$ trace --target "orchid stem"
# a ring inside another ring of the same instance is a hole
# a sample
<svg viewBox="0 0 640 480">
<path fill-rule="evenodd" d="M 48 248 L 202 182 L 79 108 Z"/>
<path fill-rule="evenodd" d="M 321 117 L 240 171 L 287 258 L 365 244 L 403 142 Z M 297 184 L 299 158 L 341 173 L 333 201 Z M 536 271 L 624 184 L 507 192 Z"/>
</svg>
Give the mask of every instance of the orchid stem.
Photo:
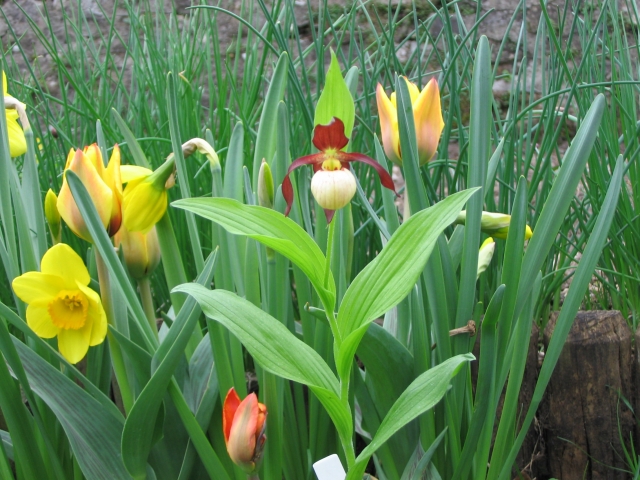
<svg viewBox="0 0 640 480">
<path fill-rule="evenodd" d="M 138 285 L 140 293 L 143 309 L 152 330 L 158 339 L 158 330 L 156 322 L 155 310 L 152 296 L 150 282 L 148 276 L 138 281 Z"/>
<path fill-rule="evenodd" d="M 329 229 L 327 241 L 326 254 L 325 273 L 323 282 L 325 289 L 328 287 L 330 273 L 331 271 L 331 260 L 333 243 L 335 228 L 335 223 L 333 218 L 329 225 Z"/>
<path fill-rule="evenodd" d="M 109 331 L 107 336 L 109 344 L 113 368 L 120 391 L 124 408 L 127 415 L 131 409 L 133 404 L 133 396 L 128 379 L 126 371 L 125 364 L 120 348 L 116 340 Z M 115 321 L 113 311 L 113 301 L 111 293 L 111 284 L 108 270 L 102 258 L 97 249 L 95 249 L 95 256 L 99 282 L 101 298 L 109 326 L 115 328 Z"/>
<path fill-rule="evenodd" d="M 254 475 L 248 475 L 247 480 L 260 480 L 258 475 L 256 474 L 252 474 Z"/>
</svg>

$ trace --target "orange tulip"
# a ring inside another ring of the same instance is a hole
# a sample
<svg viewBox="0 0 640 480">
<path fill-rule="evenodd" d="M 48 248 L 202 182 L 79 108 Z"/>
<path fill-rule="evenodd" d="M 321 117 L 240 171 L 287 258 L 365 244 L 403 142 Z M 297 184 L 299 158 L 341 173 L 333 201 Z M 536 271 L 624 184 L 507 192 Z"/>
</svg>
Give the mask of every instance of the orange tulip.
<svg viewBox="0 0 640 480">
<path fill-rule="evenodd" d="M 260 403 L 254 393 L 247 396 L 244 400 L 240 401 L 235 389 L 231 388 L 228 392 L 223 405 L 223 431 L 228 453 L 233 462 L 240 467 L 248 474 L 252 474 L 258 469 L 266 439 L 265 435 L 267 410 L 264 404 Z"/>
</svg>

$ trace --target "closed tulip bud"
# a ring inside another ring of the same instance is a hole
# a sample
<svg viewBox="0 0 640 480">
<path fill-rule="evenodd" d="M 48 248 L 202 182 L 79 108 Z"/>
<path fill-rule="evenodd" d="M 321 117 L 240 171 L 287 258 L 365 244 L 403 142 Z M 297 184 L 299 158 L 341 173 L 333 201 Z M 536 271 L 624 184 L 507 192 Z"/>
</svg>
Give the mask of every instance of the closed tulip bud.
<svg viewBox="0 0 640 480">
<path fill-rule="evenodd" d="M 506 239 L 509 231 L 511 216 L 506 214 L 487 212 L 483 211 L 481 219 L 481 229 L 483 232 L 496 238 Z M 457 225 L 458 224 L 464 225 L 466 221 L 466 210 L 461 211 L 456 220 Z M 532 237 L 532 231 L 529 225 L 526 225 L 525 236 L 526 241 Z"/>
<path fill-rule="evenodd" d="M 114 238 L 115 247 L 121 247 L 123 251 L 126 266 L 130 274 L 134 279 L 139 281 L 151 275 L 158 265 L 161 258 L 159 243 L 155 226 L 151 228 L 148 233 L 134 232 L 129 232 L 124 224 L 118 233 Z"/>
<path fill-rule="evenodd" d="M 440 95 L 438 84 L 433 77 L 421 91 L 416 85 L 402 77 L 406 81 L 412 105 L 420 166 L 431 160 L 436 153 L 439 141 L 444 125 L 441 108 Z M 381 128 L 383 147 L 388 158 L 393 162 L 402 166 L 402 155 L 400 149 L 397 108 L 396 91 L 388 98 L 382 86 L 378 84 L 376 92 L 376 96 Z"/>
<path fill-rule="evenodd" d="M 487 269 L 492 259 L 495 249 L 495 242 L 491 236 L 484 241 L 479 250 L 478 264 L 477 271 L 477 279 Z"/>
<path fill-rule="evenodd" d="M 240 401 L 235 389 L 231 388 L 227 394 L 223 407 L 223 432 L 228 453 L 233 462 L 249 475 L 253 474 L 258 470 L 262 457 L 264 445 L 266 438 L 265 434 L 267 410 L 264 404 L 260 403 L 254 393 L 248 395 L 244 400 Z"/>
<path fill-rule="evenodd" d="M 46 194 L 44 206 L 45 215 L 51 234 L 53 245 L 57 244 L 61 242 L 61 217 L 58 211 L 57 204 L 57 196 L 50 188 Z"/>
<path fill-rule="evenodd" d="M 274 200 L 274 185 L 272 173 L 268 163 L 263 159 L 259 172 L 258 183 L 258 202 L 260 206 L 268 208 L 273 208 Z"/>
</svg>

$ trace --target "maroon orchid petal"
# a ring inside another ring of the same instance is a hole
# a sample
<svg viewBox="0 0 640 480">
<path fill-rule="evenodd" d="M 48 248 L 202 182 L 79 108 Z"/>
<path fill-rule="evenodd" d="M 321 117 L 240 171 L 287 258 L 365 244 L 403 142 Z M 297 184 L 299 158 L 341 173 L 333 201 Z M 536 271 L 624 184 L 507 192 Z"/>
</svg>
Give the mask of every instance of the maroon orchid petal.
<svg viewBox="0 0 640 480">
<path fill-rule="evenodd" d="M 341 162 L 345 160 L 349 162 L 354 161 L 358 161 L 371 166 L 377 171 L 382 185 L 397 194 L 392 178 L 384 167 L 375 160 L 361 153 L 352 153 L 340 152 L 340 158 Z"/>
<path fill-rule="evenodd" d="M 321 151 L 325 151 L 330 149 L 341 150 L 347 145 L 349 140 L 345 135 L 344 123 L 338 117 L 333 117 L 332 121 L 326 125 L 316 125 L 314 129 L 313 143 L 316 148 Z"/>
<path fill-rule="evenodd" d="M 327 225 L 331 223 L 333 217 L 336 211 L 335 210 L 323 209 L 326 217 Z"/>
<path fill-rule="evenodd" d="M 282 187 L 282 193 L 287 205 L 285 212 L 285 216 L 288 216 L 292 206 L 293 200 L 293 187 L 289 176 L 292 171 L 301 166 L 306 165 L 313 164 L 315 170 L 321 163 L 324 155 L 320 153 L 301 157 L 292 162 L 283 180 Z"/>
</svg>

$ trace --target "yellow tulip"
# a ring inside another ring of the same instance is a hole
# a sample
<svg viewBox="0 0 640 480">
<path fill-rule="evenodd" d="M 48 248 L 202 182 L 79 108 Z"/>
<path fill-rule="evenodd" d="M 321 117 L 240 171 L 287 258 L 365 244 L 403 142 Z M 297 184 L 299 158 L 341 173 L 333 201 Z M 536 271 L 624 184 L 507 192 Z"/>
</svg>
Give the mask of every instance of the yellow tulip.
<svg viewBox="0 0 640 480">
<path fill-rule="evenodd" d="M 88 192 L 95 206 L 99 216 L 110 237 L 116 234 L 122 222 L 122 184 L 120 170 L 120 151 L 118 145 L 115 145 L 107 168 L 105 168 L 98 145 L 94 144 L 82 150 L 70 150 L 65 168 L 65 173 L 68 169 L 78 175 Z M 58 197 L 57 206 L 61 216 L 74 233 L 91 243 L 92 239 L 71 192 L 65 176 L 63 180 L 63 184 Z"/>
<path fill-rule="evenodd" d="M 123 171 L 123 177 L 128 186 L 124 189 L 123 204 L 123 218 L 124 224 L 128 231 L 146 233 L 160 220 L 166 211 L 168 202 L 167 188 L 173 185 L 173 178 L 175 163 L 172 156 L 154 172 L 140 167 L 126 171 L 126 179 Z"/>
<path fill-rule="evenodd" d="M 6 108 L 5 111 L 9 142 L 10 154 L 11 157 L 16 157 L 24 154 L 27 150 L 26 139 L 23 131 L 17 121 L 19 115 L 16 109 L 12 108 Z M 8 93 L 7 86 L 7 81 L 5 73 L 3 71 L 2 78 L 3 94 L 5 98 L 5 102 L 7 101 L 7 97 L 13 99 Z"/>
<path fill-rule="evenodd" d="M 444 124 L 441 108 L 439 88 L 435 78 L 431 79 L 422 91 L 405 77 L 402 77 L 407 84 L 412 104 L 419 159 L 419 164 L 423 165 L 432 159 L 436 152 Z M 376 92 L 376 96 L 381 128 L 383 147 L 388 158 L 397 165 L 402 165 L 402 157 L 400 149 L 397 109 L 396 91 L 388 98 L 382 86 L 378 84 Z"/>
<path fill-rule="evenodd" d="M 481 229 L 483 232 L 496 238 L 506 239 L 508 234 L 511 219 L 511 215 L 483 211 L 481 218 Z M 466 210 L 462 210 L 454 223 L 464 225 L 466 221 Z M 529 225 L 526 225 L 525 236 L 526 241 L 532 237 L 532 230 Z"/>
<path fill-rule="evenodd" d="M 28 305 L 26 312 L 27 322 L 30 328 L 39 336 L 43 338 L 58 337 L 58 347 L 61 354 L 70 362 L 75 364 L 84 358 L 90 346 L 94 346 L 103 342 L 107 332 L 107 320 L 99 295 L 88 287 L 90 276 L 81 258 L 68 245 L 60 243 L 48 250 L 42 258 L 41 272 L 28 272 L 14 279 L 12 285 L 17 296 Z"/>
<path fill-rule="evenodd" d="M 114 238 L 116 248 L 122 247 L 126 266 L 131 276 L 136 280 L 140 280 L 145 278 L 151 274 L 159 264 L 161 258 L 158 238 L 155 226 L 147 233 L 135 232 L 130 232 L 124 224 Z"/>
</svg>

